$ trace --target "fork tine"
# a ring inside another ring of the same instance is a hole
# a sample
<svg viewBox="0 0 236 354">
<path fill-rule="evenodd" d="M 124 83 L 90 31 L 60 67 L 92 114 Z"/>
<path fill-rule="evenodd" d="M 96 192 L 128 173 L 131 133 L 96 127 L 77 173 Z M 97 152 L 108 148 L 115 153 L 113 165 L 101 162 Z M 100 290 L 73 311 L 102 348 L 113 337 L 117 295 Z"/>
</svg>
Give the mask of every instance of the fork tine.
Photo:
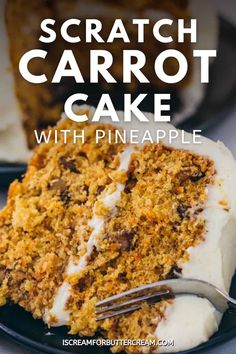
<svg viewBox="0 0 236 354">
<path fill-rule="evenodd" d="M 121 314 L 131 312 L 141 307 L 141 303 L 135 306 L 135 303 L 150 299 L 156 300 L 154 298 L 159 296 L 157 294 L 163 291 L 167 291 L 164 295 L 176 296 L 185 294 L 192 295 L 208 299 L 215 307 L 218 311 L 223 313 L 227 308 L 231 307 L 236 308 L 236 299 L 229 296 L 229 294 L 221 290 L 217 287 L 207 281 L 190 278 L 184 278 L 180 277 L 176 279 L 168 279 L 138 287 L 113 296 L 105 299 L 96 304 L 97 309 L 96 313 L 102 313 L 109 312 L 97 318 L 98 321 L 107 318 L 117 316 Z M 126 296 L 134 296 L 130 300 L 126 299 Z M 104 309 L 98 309 L 98 307 L 104 307 Z M 127 305 L 129 307 L 122 308 Z M 119 309 L 120 307 L 121 309 L 117 311 L 113 311 Z"/>
<path fill-rule="evenodd" d="M 96 307 L 104 306 L 124 298 L 124 297 L 136 294 L 137 293 L 139 293 L 143 291 L 147 291 L 153 289 L 157 287 L 160 289 L 161 285 L 163 285 L 159 282 L 155 282 L 157 283 L 153 283 L 141 286 L 118 294 L 107 298 L 101 301 L 97 302 Z M 161 289 L 160 291 L 162 291 Z"/>
<path fill-rule="evenodd" d="M 153 294 L 149 294 L 134 298 L 130 300 L 126 301 L 116 304 L 109 306 L 107 306 L 101 309 L 95 311 L 96 314 L 99 314 L 113 310 L 115 310 L 123 307 L 129 305 L 135 304 L 142 301 L 150 299 L 164 296 L 170 294 L 170 291 L 168 290 L 162 290 L 164 291 L 160 291 Z"/>
<path fill-rule="evenodd" d="M 127 313 L 132 312 L 141 308 L 141 305 L 138 305 L 130 307 L 117 311 L 114 311 L 114 312 L 103 315 L 96 318 L 96 321 L 100 321 L 105 319 L 110 318 L 123 314 Z"/>
</svg>

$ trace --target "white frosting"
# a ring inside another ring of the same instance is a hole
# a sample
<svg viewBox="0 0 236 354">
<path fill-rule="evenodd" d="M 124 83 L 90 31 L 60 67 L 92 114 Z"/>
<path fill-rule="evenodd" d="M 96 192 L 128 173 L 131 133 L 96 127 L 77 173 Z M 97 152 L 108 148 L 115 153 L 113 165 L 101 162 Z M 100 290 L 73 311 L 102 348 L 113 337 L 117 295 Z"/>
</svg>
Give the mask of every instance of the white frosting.
<svg viewBox="0 0 236 354">
<path fill-rule="evenodd" d="M 49 323 L 52 315 L 53 318 L 56 322 L 55 326 L 62 326 L 67 324 L 69 320 L 70 316 L 70 314 L 65 308 L 67 302 L 70 296 L 71 287 L 70 286 L 67 282 L 63 282 L 61 286 L 60 286 L 54 299 L 54 301 L 53 306 L 51 310 L 46 312 L 44 318 L 45 323 Z"/>
<path fill-rule="evenodd" d="M 92 253 L 94 248 L 98 243 L 98 238 L 100 237 L 104 227 L 105 218 L 97 214 L 96 207 L 95 204 L 92 218 L 88 221 L 88 225 L 92 227 L 93 229 L 86 246 L 86 250 L 85 254 L 81 257 L 77 263 L 76 263 L 71 259 L 67 268 L 66 275 L 70 275 L 77 274 L 87 267 L 88 259 Z M 53 318 L 57 319 L 57 322 L 52 325 L 59 326 L 66 325 L 68 321 L 70 316 L 70 312 L 65 309 L 67 302 L 70 297 L 70 285 L 65 281 L 59 288 L 55 297 L 53 305 L 51 309 L 46 311 L 44 318 L 45 323 L 50 323 L 50 317 L 53 316 Z M 125 185 L 123 184 L 117 183 L 115 192 L 110 193 L 109 186 L 107 188 L 99 199 L 106 207 L 110 208 L 110 213 L 115 213 L 116 205 L 119 200 L 120 200 L 122 191 L 124 190 Z M 134 150 L 132 146 L 128 146 L 120 155 L 120 163 L 118 171 L 127 171 L 130 163 L 132 154 Z"/>
<path fill-rule="evenodd" d="M 198 298 L 194 296 L 180 296 L 175 299 L 172 305 L 168 307 L 165 313 L 165 317 L 161 321 L 156 332 L 156 336 L 160 339 L 170 339 L 174 341 L 174 346 L 160 346 L 156 352 L 165 353 L 176 352 L 199 345 L 199 343 L 207 341 L 210 336 L 217 330 L 220 320 L 219 315 L 213 306 L 209 302 L 208 300 L 202 298 Z"/>
<path fill-rule="evenodd" d="M 1 0 L 0 3 L 0 51 L 1 55 L 0 66 L 0 76 L 1 80 L 0 85 L 0 112 L 1 116 L 0 123 L 0 161 L 17 162 L 26 162 L 29 156 L 29 152 L 27 148 L 26 139 L 21 123 L 21 114 L 15 93 L 14 82 L 14 77 L 12 72 L 11 63 L 9 55 L 8 38 L 5 21 L 5 0 Z"/>
<path fill-rule="evenodd" d="M 207 232 L 205 236 L 205 240 L 195 247 L 188 249 L 190 257 L 189 261 L 179 265 L 182 269 L 182 277 L 190 277 L 210 282 L 225 291 L 229 290 L 230 283 L 236 266 L 236 197 L 234 193 L 236 190 L 236 163 L 230 151 L 220 141 L 216 142 L 201 136 L 201 144 L 193 144 L 183 145 L 181 141 L 181 134 L 178 134 L 174 142 L 170 145 L 166 136 L 162 141 L 165 145 L 173 148 L 187 150 L 197 154 L 209 157 L 215 163 L 216 173 L 214 186 L 207 186 L 208 197 L 204 210 L 201 216 L 205 219 Z M 166 321 L 161 321 L 157 327 L 156 334 L 160 339 L 172 339 L 175 332 L 176 347 L 169 347 L 169 351 L 185 350 L 204 342 L 217 330 L 219 321 L 222 315 L 213 310 L 212 306 L 208 300 L 202 300 L 201 298 L 190 296 L 185 296 L 181 300 L 175 299 L 166 313 Z M 153 114 L 149 113 L 144 113 L 149 121 L 148 126 L 144 123 L 140 123 L 135 117 L 131 117 L 131 123 L 123 123 L 124 117 L 123 112 L 117 112 L 120 122 L 114 124 L 127 130 L 138 129 L 141 134 L 148 128 L 155 141 L 155 129 L 162 129 L 166 131 L 174 130 L 179 131 L 170 124 L 153 122 Z M 77 108 L 77 112 L 87 110 L 90 121 L 94 113 L 94 108 L 84 105 Z M 111 123 L 109 116 L 100 120 L 104 123 Z M 186 133 L 186 139 L 191 141 L 191 134 Z M 226 205 L 221 204 L 222 200 Z"/>
</svg>

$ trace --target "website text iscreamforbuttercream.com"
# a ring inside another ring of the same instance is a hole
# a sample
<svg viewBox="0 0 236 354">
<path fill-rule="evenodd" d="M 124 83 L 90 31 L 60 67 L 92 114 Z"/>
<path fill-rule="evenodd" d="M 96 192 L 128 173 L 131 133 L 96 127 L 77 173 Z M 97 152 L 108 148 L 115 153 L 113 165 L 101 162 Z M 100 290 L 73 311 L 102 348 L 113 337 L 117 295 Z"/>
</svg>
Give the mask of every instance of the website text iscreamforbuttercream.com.
<svg viewBox="0 0 236 354">
<path fill-rule="evenodd" d="M 66 338 L 62 340 L 62 345 L 70 347 L 70 346 L 74 347 L 85 346 L 122 346 L 124 347 L 129 346 L 146 346 L 167 347 L 174 346 L 174 339 L 120 339 L 105 339 L 101 338 L 95 339 L 66 339 Z"/>
</svg>

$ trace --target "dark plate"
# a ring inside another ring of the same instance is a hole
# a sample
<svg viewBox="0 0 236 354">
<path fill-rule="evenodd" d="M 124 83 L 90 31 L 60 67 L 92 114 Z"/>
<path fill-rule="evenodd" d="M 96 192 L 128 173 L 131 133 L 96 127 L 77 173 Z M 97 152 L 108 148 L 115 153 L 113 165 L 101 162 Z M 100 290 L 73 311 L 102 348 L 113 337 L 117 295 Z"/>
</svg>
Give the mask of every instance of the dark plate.
<svg viewBox="0 0 236 354">
<path fill-rule="evenodd" d="M 220 37 L 218 55 L 211 69 L 211 80 L 208 86 L 205 98 L 195 115 L 191 117 L 183 124 L 180 127 L 190 131 L 193 129 L 199 129 L 206 130 L 216 124 L 221 120 L 232 110 L 236 103 L 236 71 L 232 69 L 235 67 L 236 59 L 236 47 L 235 43 L 236 29 L 221 18 L 220 23 Z M 72 353 L 80 353 L 87 354 L 92 353 L 103 354 L 111 352 L 106 348 L 92 347 L 62 347 L 62 340 L 66 338 L 77 338 L 68 335 L 66 327 L 51 329 L 49 331 L 42 321 L 34 320 L 31 315 L 18 306 L 12 305 L 8 305 L 0 308 L 0 327 L 1 331 L 14 340 L 41 353 L 61 354 Z M 207 342 L 197 348 L 184 352 L 184 354 L 191 353 L 200 353 L 205 349 L 226 341 L 236 335 L 236 315 L 227 311 L 224 316 L 218 332 Z M 13 179 L 21 177 L 25 170 L 25 165 L 0 164 L 0 177 L 1 185 L 8 185 Z M 231 295 L 236 297 L 236 277 L 234 277 L 231 291 Z M 88 102 L 91 104 L 96 104 L 96 102 Z M 122 109 L 122 107 L 117 107 L 117 109 Z M 222 82 L 224 86 L 222 89 Z"/>
<path fill-rule="evenodd" d="M 40 353 L 57 354 L 66 354 L 70 353 L 89 354 L 92 352 L 96 354 L 107 354 L 111 353 L 108 348 L 102 347 L 91 347 L 87 346 L 79 347 L 63 347 L 62 343 L 63 339 L 75 339 L 81 337 L 67 335 L 67 327 L 53 328 L 49 329 L 42 321 L 33 319 L 31 315 L 18 306 L 14 305 L 8 305 L 0 308 L 0 330 L 5 334 L 15 341 L 33 349 Z M 232 313 L 229 310 L 225 313 L 218 332 L 205 343 L 196 348 L 180 353 L 178 354 L 202 353 L 205 349 L 226 341 L 236 336 L 236 313 Z M 230 294 L 236 298 L 236 276 L 234 276 Z"/>
<path fill-rule="evenodd" d="M 0 163 L 0 186 L 2 187 L 4 186 L 5 187 L 9 185 L 14 179 L 21 178 L 24 173 L 26 169 L 26 165 L 20 164 L 16 164 Z"/>
</svg>

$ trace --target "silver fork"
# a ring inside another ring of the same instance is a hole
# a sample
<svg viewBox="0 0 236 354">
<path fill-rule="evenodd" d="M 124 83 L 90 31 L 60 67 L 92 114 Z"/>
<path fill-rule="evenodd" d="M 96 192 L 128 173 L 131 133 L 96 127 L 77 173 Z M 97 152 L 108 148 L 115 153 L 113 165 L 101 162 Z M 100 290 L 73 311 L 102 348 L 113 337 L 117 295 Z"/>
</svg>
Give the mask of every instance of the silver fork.
<svg viewBox="0 0 236 354">
<path fill-rule="evenodd" d="M 236 313 L 236 300 L 229 296 L 229 295 L 213 285 L 205 281 L 193 279 L 181 278 L 176 279 L 169 279 L 145 285 L 123 292 L 100 301 L 96 305 L 96 315 L 100 315 L 95 319 L 98 321 L 135 311 L 141 308 L 143 303 L 146 301 L 150 304 L 155 303 L 164 299 L 173 298 L 177 295 L 186 294 L 194 295 L 208 299 L 215 307 L 219 311 L 223 313 L 228 307 Z"/>
</svg>

